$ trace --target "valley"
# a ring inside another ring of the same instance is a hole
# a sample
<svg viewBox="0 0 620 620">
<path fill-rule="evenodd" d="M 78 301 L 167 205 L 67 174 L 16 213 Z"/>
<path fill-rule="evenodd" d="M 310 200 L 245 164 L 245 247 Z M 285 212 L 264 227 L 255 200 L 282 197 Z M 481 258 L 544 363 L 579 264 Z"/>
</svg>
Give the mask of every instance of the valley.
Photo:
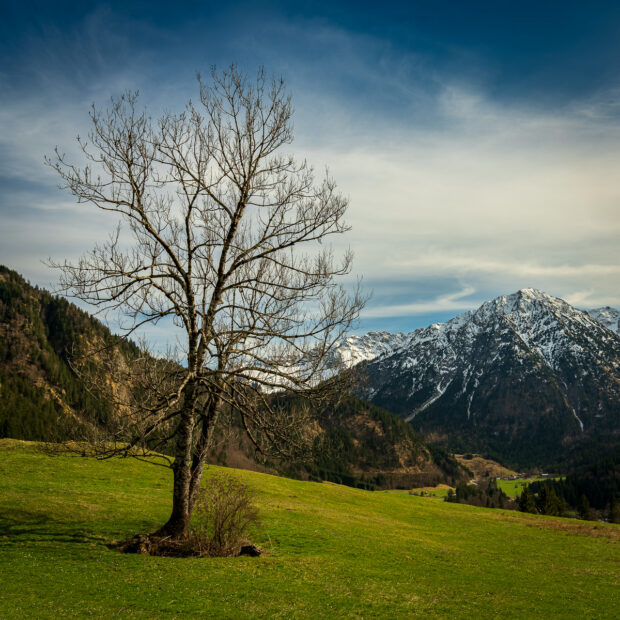
<svg viewBox="0 0 620 620">
<path fill-rule="evenodd" d="M 97 394 L 77 376 L 72 366 L 74 356 L 87 343 L 98 342 L 111 349 L 119 360 L 128 365 L 141 354 L 137 346 L 114 335 L 100 322 L 64 299 L 31 286 L 16 272 L 0 266 L 0 437 L 57 442 L 82 438 L 93 429 L 104 431 L 115 425 L 118 416 L 108 395 Z M 400 417 L 349 394 L 337 405 L 314 409 L 311 452 L 300 462 L 266 457 L 260 454 L 250 440 L 237 413 L 229 409 L 222 412 L 209 453 L 209 462 L 308 479 L 321 479 L 366 488 L 407 488 L 426 484 L 451 483 L 466 479 L 467 474 L 451 456 L 442 451 L 431 452 L 422 437 Z M 129 389 L 122 377 L 111 382 L 112 392 Z M 290 400 L 282 403 L 283 415 L 298 404 Z M 99 361 L 94 364 L 104 376 L 107 371 Z M 164 452 L 171 446 L 158 444 L 157 449 Z"/>
</svg>

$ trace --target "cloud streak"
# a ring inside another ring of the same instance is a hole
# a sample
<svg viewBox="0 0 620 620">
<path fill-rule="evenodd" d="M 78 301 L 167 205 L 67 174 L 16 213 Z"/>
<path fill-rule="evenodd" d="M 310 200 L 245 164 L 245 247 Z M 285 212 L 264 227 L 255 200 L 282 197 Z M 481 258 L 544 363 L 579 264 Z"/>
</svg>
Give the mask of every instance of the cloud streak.
<svg viewBox="0 0 620 620">
<path fill-rule="evenodd" d="M 441 295 L 429 301 L 373 307 L 366 309 L 363 314 L 363 318 L 381 318 L 403 316 L 425 315 L 433 313 L 452 311 L 456 312 L 477 307 L 483 302 L 463 299 L 474 294 L 477 291 L 472 287 L 468 287 L 456 292 Z"/>
</svg>

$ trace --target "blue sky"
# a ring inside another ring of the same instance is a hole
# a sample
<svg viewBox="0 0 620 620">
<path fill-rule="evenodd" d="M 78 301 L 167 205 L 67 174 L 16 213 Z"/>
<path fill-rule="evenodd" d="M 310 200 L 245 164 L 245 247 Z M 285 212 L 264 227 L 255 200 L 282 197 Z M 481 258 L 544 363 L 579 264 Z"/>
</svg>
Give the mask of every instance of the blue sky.
<svg viewBox="0 0 620 620">
<path fill-rule="evenodd" d="M 52 172 L 43 166 L 43 157 L 58 145 L 71 154 L 75 135 L 88 132 L 88 108 L 128 89 L 139 89 L 153 111 L 179 107 L 197 92 L 194 74 L 234 63 L 251 73 L 260 65 L 286 79 L 296 107 L 294 152 L 320 167 L 327 165 L 350 202 L 349 220 L 353 228 L 346 241 L 356 253 L 355 273 L 374 294 L 358 329 L 407 330 L 451 317 L 492 297 L 526 287 L 537 287 L 583 307 L 620 304 L 620 4 L 613 2 L 459 2 L 106 2 L 4 2 L 0 30 L 0 262 L 19 271 L 38 285 L 50 286 L 57 277 L 39 262 L 46 258 L 77 257 L 95 243 L 108 224 L 105 218 L 60 192 Z"/>
</svg>

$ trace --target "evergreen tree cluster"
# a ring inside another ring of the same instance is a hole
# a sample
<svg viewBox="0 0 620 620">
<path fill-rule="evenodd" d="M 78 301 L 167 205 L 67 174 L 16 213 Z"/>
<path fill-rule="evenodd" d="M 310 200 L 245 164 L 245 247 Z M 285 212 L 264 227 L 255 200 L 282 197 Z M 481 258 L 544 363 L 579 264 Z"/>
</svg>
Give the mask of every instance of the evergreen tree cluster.
<svg viewBox="0 0 620 620">
<path fill-rule="evenodd" d="M 469 484 L 462 482 L 456 485 L 455 491 L 450 490 L 444 501 L 456 503 L 462 503 L 477 506 L 493 508 L 514 508 L 512 500 L 499 488 L 495 479 L 489 479 L 486 483 L 474 484 Z"/>
<path fill-rule="evenodd" d="M 531 498 L 534 499 L 536 510 L 539 514 L 562 515 L 573 511 L 581 518 L 587 520 L 602 518 L 618 523 L 618 513 L 620 505 L 620 454 L 600 461 L 592 466 L 570 474 L 561 479 L 534 482 L 525 488 L 519 500 L 520 509 L 530 513 L 534 510 L 521 508 L 522 504 L 531 508 Z"/>
<path fill-rule="evenodd" d="M 464 472 L 464 468 L 459 463 L 452 453 L 451 453 L 439 444 L 429 444 L 428 446 L 431 456 L 438 467 L 442 469 L 450 479 L 453 484 L 461 478 L 465 472 L 471 475 L 471 473 L 468 469 Z"/>
<path fill-rule="evenodd" d="M 0 265 L 0 437 L 45 441 L 58 441 L 66 439 L 69 427 L 79 425 L 81 419 L 86 418 L 104 426 L 112 414 L 110 405 L 91 394 L 73 372 L 69 363 L 72 352 L 85 340 L 96 341 L 117 347 L 125 355 L 137 354 L 137 347 L 113 335 L 98 321 L 65 300 L 28 284 L 20 275 Z"/>
<path fill-rule="evenodd" d="M 523 512 L 553 516 L 565 516 L 568 508 L 565 501 L 557 495 L 553 487 L 545 483 L 544 485 L 540 487 L 537 493 L 534 493 L 531 488 L 534 485 L 526 485 L 517 502 L 519 510 Z"/>
</svg>

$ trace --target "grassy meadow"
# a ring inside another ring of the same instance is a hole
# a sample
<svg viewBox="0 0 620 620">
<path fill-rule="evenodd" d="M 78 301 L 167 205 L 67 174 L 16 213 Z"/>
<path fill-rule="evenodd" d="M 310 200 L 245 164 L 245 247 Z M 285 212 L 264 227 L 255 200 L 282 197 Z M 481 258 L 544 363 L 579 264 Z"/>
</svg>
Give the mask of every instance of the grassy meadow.
<svg viewBox="0 0 620 620">
<path fill-rule="evenodd" d="M 507 494 L 511 498 L 515 499 L 522 494 L 524 487 L 531 483 L 537 481 L 552 480 L 556 478 L 533 476 L 535 477 L 512 480 L 497 480 L 497 486 Z"/>
<path fill-rule="evenodd" d="M 0 618 L 129 617 L 133 618 L 360 617 L 400 618 L 410 616 L 492 618 L 615 618 L 619 611 L 618 526 L 500 511 L 434 501 L 404 493 L 371 492 L 325 483 L 302 482 L 239 470 L 234 472 L 254 489 L 263 522 L 252 538 L 267 550 L 261 558 L 185 559 L 122 555 L 106 545 L 139 532 L 152 531 L 167 518 L 170 507 L 171 471 L 142 462 L 123 460 L 98 461 L 74 456 L 49 456 L 37 451 L 34 444 L 0 439 Z"/>
</svg>

